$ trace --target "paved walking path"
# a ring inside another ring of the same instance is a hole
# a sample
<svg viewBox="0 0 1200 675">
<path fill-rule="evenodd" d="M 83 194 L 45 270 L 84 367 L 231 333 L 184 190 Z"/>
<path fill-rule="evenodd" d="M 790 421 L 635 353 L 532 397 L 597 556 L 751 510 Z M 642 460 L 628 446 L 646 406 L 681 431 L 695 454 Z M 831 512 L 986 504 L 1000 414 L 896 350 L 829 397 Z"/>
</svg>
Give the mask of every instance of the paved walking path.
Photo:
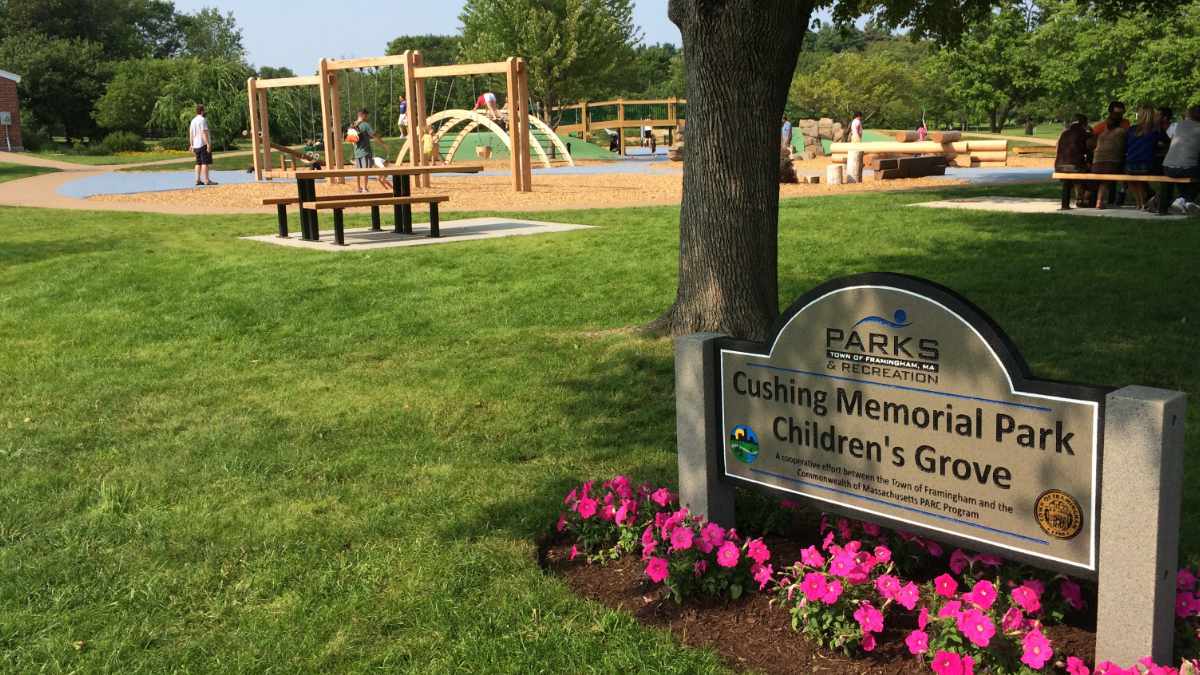
<svg viewBox="0 0 1200 675">
<path fill-rule="evenodd" d="M 188 156 L 142 162 L 118 164 L 89 165 L 46 158 L 32 153 L 0 151 L 0 163 L 6 163 L 56 169 L 61 171 L 80 172 L 112 171 L 175 164 L 185 162 L 189 160 Z M 214 158 L 242 156 L 249 156 L 252 151 L 244 150 L 215 153 Z"/>
</svg>

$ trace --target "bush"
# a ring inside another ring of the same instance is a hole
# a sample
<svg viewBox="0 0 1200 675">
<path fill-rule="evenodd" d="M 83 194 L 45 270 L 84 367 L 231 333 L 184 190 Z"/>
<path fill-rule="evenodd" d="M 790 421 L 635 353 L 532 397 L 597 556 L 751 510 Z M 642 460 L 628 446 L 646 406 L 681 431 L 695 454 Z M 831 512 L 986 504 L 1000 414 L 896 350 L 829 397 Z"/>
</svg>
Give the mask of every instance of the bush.
<svg viewBox="0 0 1200 675">
<path fill-rule="evenodd" d="M 26 127 L 22 129 L 22 145 L 25 150 L 32 152 L 38 152 L 49 146 L 52 141 L 49 133 L 42 127 Z"/>
<path fill-rule="evenodd" d="M 155 143 L 159 149 L 167 151 L 185 151 L 189 150 L 189 139 L 186 137 L 170 137 L 161 139 Z"/>
<path fill-rule="evenodd" d="M 145 151 L 145 145 L 141 137 L 134 133 L 127 131 L 115 131 L 105 136 L 99 147 L 106 151 L 106 154 L 113 154 L 123 152 L 141 152 Z"/>
</svg>

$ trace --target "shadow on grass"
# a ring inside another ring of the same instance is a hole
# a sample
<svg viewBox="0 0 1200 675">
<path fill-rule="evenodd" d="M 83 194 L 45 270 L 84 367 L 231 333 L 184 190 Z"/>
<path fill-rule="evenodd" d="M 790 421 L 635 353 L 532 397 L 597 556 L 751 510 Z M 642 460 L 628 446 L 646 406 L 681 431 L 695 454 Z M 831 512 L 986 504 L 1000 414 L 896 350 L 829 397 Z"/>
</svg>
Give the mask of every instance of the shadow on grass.
<svg viewBox="0 0 1200 675">
<path fill-rule="evenodd" d="M 0 266 L 11 266 L 34 263 L 65 256 L 78 255 L 85 255 L 116 250 L 123 245 L 119 240 L 107 238 L 86 240 L 77 239 L 7 242 L 0 246 Z"/>
</svg>

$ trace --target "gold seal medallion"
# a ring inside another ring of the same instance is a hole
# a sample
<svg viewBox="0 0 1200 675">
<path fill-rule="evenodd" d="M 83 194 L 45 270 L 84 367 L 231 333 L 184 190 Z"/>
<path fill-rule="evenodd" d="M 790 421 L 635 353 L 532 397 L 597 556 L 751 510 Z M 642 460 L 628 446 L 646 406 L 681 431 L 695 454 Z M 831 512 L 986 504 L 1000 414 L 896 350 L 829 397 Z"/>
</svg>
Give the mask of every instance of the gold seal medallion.
<svg viewBox="0 0 1200 675">
<path fill-rule="evenodd" d="M 1044 491 L 1035 501 L 1035 516 L 1039 525 L 1044 532 L 1053 537 L 1066 540 L 1076 537 L 1083 528 L 1083 514 L 1081 506 L 1075 498 L 1065 492 L 1055 489 Z"/>
</svg>

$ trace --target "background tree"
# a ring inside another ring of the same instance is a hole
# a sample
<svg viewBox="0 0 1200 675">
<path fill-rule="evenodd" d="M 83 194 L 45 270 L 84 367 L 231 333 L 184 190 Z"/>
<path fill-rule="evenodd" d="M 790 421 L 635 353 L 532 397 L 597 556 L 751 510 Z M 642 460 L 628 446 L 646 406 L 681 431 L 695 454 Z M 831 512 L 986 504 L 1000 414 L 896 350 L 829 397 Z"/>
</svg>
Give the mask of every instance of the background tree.
<svg viewBox="0 0 1200 675">
<path fill-rule="evenodd" d="M 633 59 L 633 49 L 640 35 L 632 21 L 632 0 L 467 0 L 460 15 L 464 59 L 470 61 L 493 61 L 517 55 L 527 58 L 531 98 L 538 103 L 544 118 L 563 99 L 574 100 L 593 96 L 609 88 L 627 74 Z"/>
<path fill-rule="evenodd" d="M 101 48 L 97 43 L 80 39 L 53 38 L 32 32 L 19 39 L 4 39 L 0 44 L 0 63 L 22 75 L 19 91 L 22 102 L 39 124 L 60 126 L 68 140 L 94 135 L 97 127 L 91 115 L 94 102 L 102 95 L 109 73 Z M 28 119 L 26 125 L 32 127 Z"/>
<path fill-rule="evenodd" d="M 434 35 L 407 35 L 398 37 L 390 41 L 387 46 L 386 55 L 398 55 L 407 50 L 418 50 L 422 52 L 422 56 L 426 65 L 449 65 L 460 61 L 461 51 L 461 38 L 456 35 Z"/>
<path fill-rule="evenodd" d="M 166 62 L 172 71 L 166 80 L 161 93 L 155 101 L 149 124 L 177 136 L 186 134 L 188 123 L 194 115 L 195 106 L 203 103 L 206 107 L 206 115 L 215 148 L 229 148 L 247 126 L 248 109 L 245 96 L 246 79 L 253 73 L 246 65 L 238 61 L 203 61 L 192 58 L 179 58 Z"/>
<path fill-rule="evenodd" d="M 921 118 L 922 108 L 918 97 L 923 88 L 921 68 L 916 67 L 926 56 L 925 46 L 908 41 L 891 39 L 871 42 L 864 50 L 849 49 L 828 55 L 811 69 L 797 68 L 789 93 L 789 111 L 799 116 L 815 118 L 827 115 L 844 122 L 848 134 L 848 125 L 855 112 L 862 112 L 865 124 L 873 126 L 915 127 Z"/>
<path fill-rule="evenodd" d="M 180 55 L 204 59 L 215 59 L 233 61 L 242 61 L 246 58 L 241 29 L 237 25 L 232 12 L 224 14 L 213 8 L 204 8 L 194 14 L 186 14 L 178 16 L 177 23 L 182 42 Z"/>
<path fill-rule="evenodd" d="M 653 99 L 675 97 L 682 97 L 684 92 L 682 50 L 672 44 L 663 43 L 651 45 L 639 45 L 635 47 L 629 71 L 621 80 L 612 83 L 614 92 L 597 92 L 594 97 L 606 97 L 610 94 L 619 94 L 635 98 L 646 98 Z"/>
</svg>

